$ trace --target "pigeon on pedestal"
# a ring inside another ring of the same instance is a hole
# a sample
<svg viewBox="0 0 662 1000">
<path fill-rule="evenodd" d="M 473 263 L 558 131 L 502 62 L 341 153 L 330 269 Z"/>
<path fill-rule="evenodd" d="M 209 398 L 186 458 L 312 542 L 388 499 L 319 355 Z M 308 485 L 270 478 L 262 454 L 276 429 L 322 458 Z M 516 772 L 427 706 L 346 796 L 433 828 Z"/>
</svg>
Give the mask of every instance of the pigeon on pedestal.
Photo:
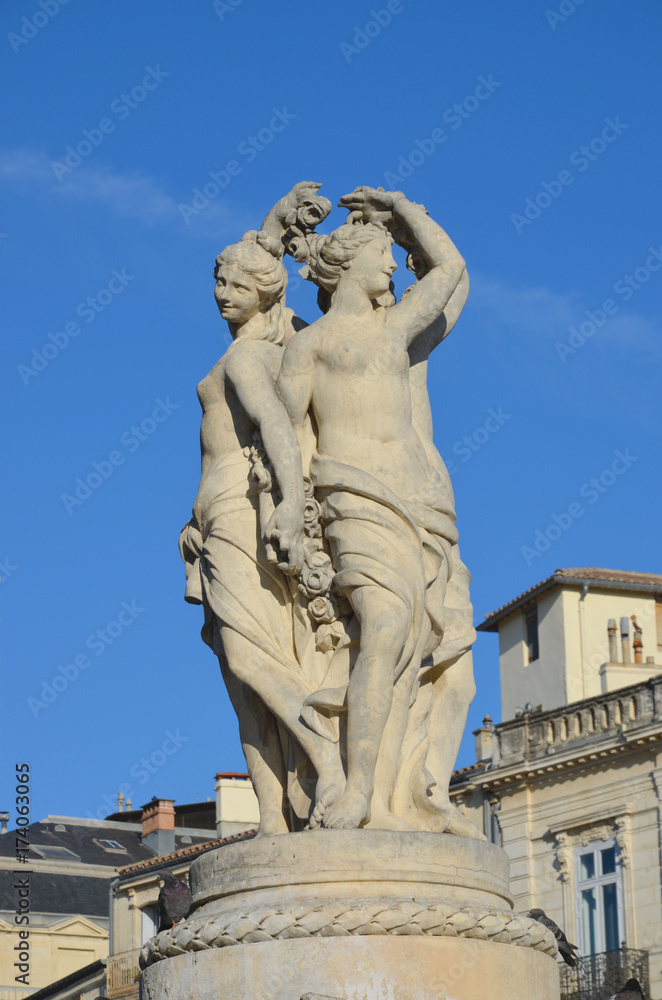
<svg viewBox="0 0 662 1000">
<path fill-rule="evenodd" d="M 190 889 L 181 881 L 166 871 L 162 871 L 157 876 L 165 883 L 159 892 L 158 905 L 160 922 L 158 932 L 171 928 L 188 914 L 191 907 L 192 899 Z"/>
<path fill-rule="evenodd" d="M 576 956 L 577 946 L 568 942 L 565 934 L 552 919 L 548 917 L 542 909 L 534 908 L 529 911 L 527 916 L 539 922 L 552 931 L 558 943 L 559 952 L 566 963 L 573 968 L 576 966 Z"/>
<path fill-rule="evenodd" d="M 643 994 L 639 982 L 634 978 L 630 978 L 620 990 L 613 994 L 610 1000 L 644 1000 Z"/>
</svg>

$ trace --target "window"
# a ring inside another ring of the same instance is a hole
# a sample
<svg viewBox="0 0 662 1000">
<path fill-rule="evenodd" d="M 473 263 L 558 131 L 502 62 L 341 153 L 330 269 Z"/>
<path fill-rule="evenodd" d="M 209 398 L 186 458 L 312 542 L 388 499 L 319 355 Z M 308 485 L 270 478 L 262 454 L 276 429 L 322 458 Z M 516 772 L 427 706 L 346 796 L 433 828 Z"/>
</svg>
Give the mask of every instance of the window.
<svg viewBox="0 0 662 1000">
<path fill-rule="evenodd" d="M 127 849 L 115 840 L 103 839 L 94 838 L 94 842 L 108 852 L 121 853 L 127 853 Z"/>
<path fill-rule="evenodd" d="M 615 840 L 597 843 L 577 850 L 576 866 L 577 876 L 577 916 L 580 953 L 584 956 L 619 949 L 624 931 L 620 864 Z"/>
<path fill-rule="evenodd" d="M 525 613 L 525 620 L 526 642 L 528 657 L 528 664 L 539 658 L 538 610 L 537 605 Z"/>
<path fill-rule="evenodd" d="M 157 933 L 159 923 L 158 910 L 157 904 L 151 904 L 141 909 L 141 946 Z"/>
<path fill-rule="evenodd" d="M 63 860 L 72 860 L 80 861 L 80 857 L 72 851 L 64 847 L 55 845 L 38 845 L 32 844 L 29 849 L 43 858 Z"/>
</svg>

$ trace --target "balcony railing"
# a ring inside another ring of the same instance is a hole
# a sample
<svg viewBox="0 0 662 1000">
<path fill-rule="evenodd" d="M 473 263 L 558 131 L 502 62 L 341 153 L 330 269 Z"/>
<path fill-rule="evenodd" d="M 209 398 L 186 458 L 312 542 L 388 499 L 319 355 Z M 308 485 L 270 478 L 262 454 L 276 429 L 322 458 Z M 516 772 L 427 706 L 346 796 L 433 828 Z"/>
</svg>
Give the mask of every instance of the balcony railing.
<svg viewBox="0 0 662 1000">
<path fill-rule="evenodd" d="M 23 1000 L 36 992 L 36 988 L 26 987 L 4 986 L 0 986 L 0 1000 Z"/>
<path fill-rule="evenodd" d="M 572 969 L 564 964 L 561 968 L 561 1000 L 606 1000 L 610 997 L 631 978 L 637 978 L 645 996 L 649 996 L 649 979 L 648 952 L 625 948 L 615 950 L 578 958 L 576 968 Z"/>
<path fill-rule="evenodd" d="M 123 997 L 133 994 L 138 997 L 138 982 L 140 971 L 138 962 L 140 952 L 137 948 L 129 951 L 110 955 L 106 961 L 107 993 L 108 998 Z"/>
</svg>

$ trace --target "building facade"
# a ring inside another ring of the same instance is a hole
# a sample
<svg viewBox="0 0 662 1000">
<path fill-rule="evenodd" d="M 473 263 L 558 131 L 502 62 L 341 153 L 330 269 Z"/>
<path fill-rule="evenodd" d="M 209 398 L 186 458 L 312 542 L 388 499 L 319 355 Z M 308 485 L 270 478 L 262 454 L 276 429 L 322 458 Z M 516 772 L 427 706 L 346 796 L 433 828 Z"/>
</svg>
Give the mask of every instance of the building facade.
<svg viewBox="0 0 662 1000">
<path fill-rule="evenodd" d="M 25 865 L 16 863 L 16 831 L 7 831 L 0 835 L 0 1000 L 20 1000 L 56 983 L 64 983 L 62 997 L 83 995 L 76 984 L 86 980 L 94 998 L 100 994 L 98 984 L 105 981 L 105 963 L 111 949 L 110 924 L 112 885 L 122 867 L 151 861 L 160 854 L 193 848 L 214 839 L 219 822 L 214 801 L 175 806 L 173 800 L 155 799 L 138 810 L 126 809 L 120 795 L 117 812 L 105 819 L 51 816 L 30 826 L 30 847 Z M 30 905 L 29 922 L 30 968 L 27 985 L 17 982 L 14 951 L 19 939 L 15 919 L 18 878 L 28 879 Z M 240 812 L 235 804 L 229 818 L 235 823 Z"/>
<path fill-rule="evenodd" d="M 177 806 L 169 799 L 154 799 L 136 811 L 119 796 L 117 811 L 104 820 L 51 816 L 31 827 L 30 876 L 31 883 L 30 946 L 32 951 L 29 988 L 16 986 L 12 952 L 17 936 L 13 919 L 15 870 L 14 831 L 0 837 L 0 990 L 0 1000 L 20 1000 L 31 995 L 37 1000 L 93 1000 L 100 996 L 137 996 L 138 956 L 142 944 L 158 930 L 158 872 L 165 868 L 186 880 L 191 861 L 200 854 L 225 842 L 216 831 L 231 831 L 230 840 L 248 829 L 253 834 L 260 815 L 255 796 L 247 774 L 221 773 L 216 775 L 214 800 Z"/>
<path fill-rule="evenodd" d="M 588 998 L 611 995 L 598 992 L 609 979 L 609 989 L 636 974 L 653 1000 L 662 999 L 662 657 L 658 653 L 662 575 L 564 569 L 487 617 L 480 630 L 499 632 L 504 721 L 494 726 L 488 716 L 476 735 L 477 763 L 453 775 L 452 797 L 488 838 L 504 847 L 511 861 L 511 889 L 518 912 L 539 906 L 560 925 L 579 948 L 578 975 L 563 968 L 564 997 Z"/>
</svg>

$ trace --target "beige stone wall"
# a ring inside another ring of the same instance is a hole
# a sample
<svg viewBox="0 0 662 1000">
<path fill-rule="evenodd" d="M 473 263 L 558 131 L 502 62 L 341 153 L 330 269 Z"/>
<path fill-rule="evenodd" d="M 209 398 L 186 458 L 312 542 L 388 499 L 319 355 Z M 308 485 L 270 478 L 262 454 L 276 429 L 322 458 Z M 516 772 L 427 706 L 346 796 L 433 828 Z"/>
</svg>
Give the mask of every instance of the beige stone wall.
<svg viewBox="0 0 662 1000">
<path fill-rule="evenodd" d="M 135 879 L 122 887 L 121 891 L 115 891 L 113 897 L 111 922 L 113 937 L 113 953 L 122 953 L 141 948 L 142 941 L 141 910 L 157 903 L 160 887 L 156 871 L 150 871 L 142 875 L 138 872 Z M 187 880 L 189 862 L 168 870 L 174 875 Z"/>
<path fill-rule="evenodd" d="M 610 618 L 616 619 L 618 644 L 620 649 L 620 618 L 636 615 L 638 624 L 643 628 L 643 660 L 650 656 L 659 661 L 657 648 L 654 594 L 589 589 L 584 601 L 584 630 L 583 671 L 579 621 L 580 588 L 563 590 L 564 620 L 566 635 L 569 702 L 601 694 L 599 669 L 602 664 L 610 659 L 608 650 L 607 625 Z M 631 661 L 635 661 L 632 647 L 633 630 L 630 624 Z M 633 678 L 623 684 L 635 683 L 639 678 Z"/>
<path fill-rule="evenodd" d="M 518 610 L 514 615 L 500 623 L 499 632 L 502 716 L 503 720 L 513 718 L 517 709 L 523 709 L 527 703 L 547 709 L 566 703 L 567 697 L 565 664 L 567 655 L 564 642 L 562 606 L 559 591 L 552 591 L 539 598 L 538 607 L 540 657 L 529 664 L 526 645 L 525 614 Z"/>
<path fill-rule="evenodd" d="M 216 825 L 218 837 L 226 837 L 258 827 L 260 818 L 258 802 L 251 781 L 247 778 L 218 777 L 215 784 L 216 806 Z"/>
<path fill-rule="evenodd" d="M 526 652 L 524 614 L 520 609 L 499 624 L 499 633 L 502 715 L 504 720 L 513 718 L 517 709 L 529 702 L 546 710 L 600 694 L 605 688 L 601 680 L 600 668 L 609 658 L 607 627 L 610 617 L 616 620 L 620 661 L 620 619 L 634 614 L 643 631 L 642 658 L 652 657 L 659 665 L 644 671 L 614 673 L 609 689 L 634 683 L 656 672 L 662 667 L 662 657 L 658 651 L 655 594 L 590 587 L 582 603 L 581 587 L 555 588 L 538 599 L 540 658 L 529 665 Z M 630 624 L 630 656 L 634 662 L 633 629 Z"/>
<path fill-rule="evenodd" d="M 30 965 L 30 984 L 35 990 L 43 987 L 91 963 L 108 955 L 108 933 L 97 925 L 83 917 L 67 917 L 45 926 L 30 925 L 29 949 L 31 954 Z M 0 919 L 0 984 L 15 987 L 14 946 L 19 943 L 16 926 Z"/>
</svg>

